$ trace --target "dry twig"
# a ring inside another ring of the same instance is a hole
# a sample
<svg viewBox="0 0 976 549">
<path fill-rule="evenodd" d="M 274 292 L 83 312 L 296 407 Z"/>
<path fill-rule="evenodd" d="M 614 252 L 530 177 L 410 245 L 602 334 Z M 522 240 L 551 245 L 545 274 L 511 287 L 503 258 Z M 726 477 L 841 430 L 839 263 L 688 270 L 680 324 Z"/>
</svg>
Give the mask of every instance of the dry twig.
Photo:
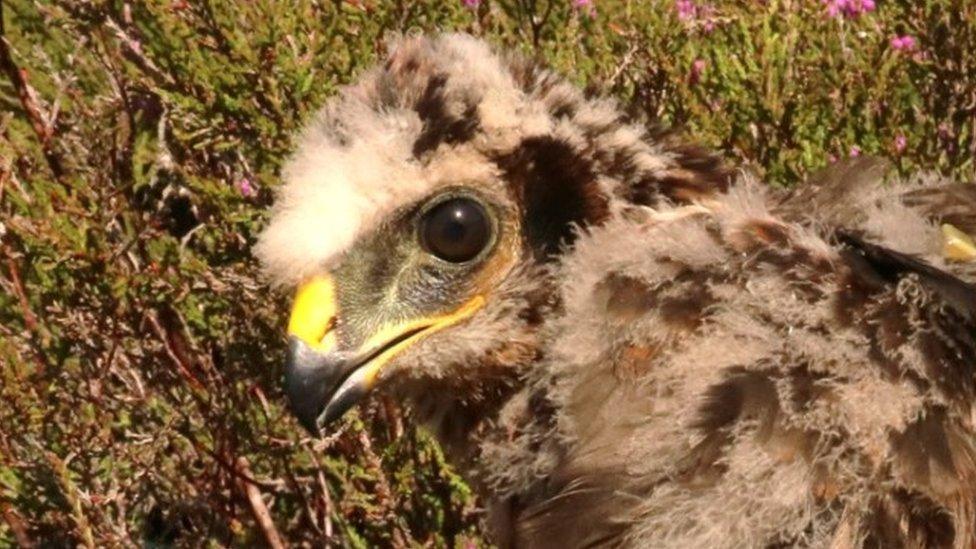
<svg viewBox="0 0 976 549">
<path fill-rule="evenodd" d="M 273 549 L 282 549 L 285 547 L 280 535 L 276 528 L 269 511 L 262 497 L 261 491 L 255 484 L 238 479 L 238 484 L 247 497 L 250 508 L 269 546 Z M 244 457 L 239 457 L 236 462 L 237 466 L 241 473 L 248 477 L 253 477 L 249 464 Z"/>
<path fill-rule="evenodd" d="M 18 546 L 22 548 L 30 549 L 36 546 L 28 534 L 26 525 L 18 513 L 9 504 L 4 501 L 0 501 L 0 514 L 2 514 L 5 521 L 13 534 Z"/>
<path fill-rule="evenodd" d="M 45 113 L 35 89 L 30 85 L 26 70 L 19 68 L 14 61 L 10 45 L 6 38 L 4 20 L 3 2 L 0 0 L 0 70 L 5 74 L 17 93 L 20 102 L 42 147 L 43 153 L 47 163 L 55 177 L 60 180 L 64 176 L 63 161 L 54 144 L 54 129 L 56 122 L 56 115 Z"/>
</svg>

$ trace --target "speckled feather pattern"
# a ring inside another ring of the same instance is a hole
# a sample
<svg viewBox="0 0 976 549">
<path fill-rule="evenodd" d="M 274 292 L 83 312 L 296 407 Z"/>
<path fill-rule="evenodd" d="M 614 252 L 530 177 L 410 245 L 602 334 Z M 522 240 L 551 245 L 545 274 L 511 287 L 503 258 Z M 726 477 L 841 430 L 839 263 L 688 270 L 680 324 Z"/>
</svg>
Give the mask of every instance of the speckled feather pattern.
<svg viewBox="0 0 976 549">
<path fill-rule="evenodd" d="M 745 174 L 731 174 L 712 154 L 629 121 L 610 99 L 588 98 L 557 75 L 519 57 L 503 55 L 467 35 L 397 40 L 386 61 L 331 103 L 308 129 L 289 168 L 272 221 L 256 249 L 273 281 L 290 285 L 326 265 L 391 212 L 453 181 L 500 180 L 529 211 L 549 222 L 530 239 L 520 265 L 491 298 L 488 307 L 443 340 L 411 350 L 412 370 L 386 386 L 414 404 L 485 498 L 488 530 L 499 545 L 525 547 L 971 547 L 976 545 L 976 414 L 976 294 L 973 265 L 949 263 L 941 255 L 938 222 L 949 221 L 972 234 L 976 227 L 976 191 L 931 177 L 882 186 L 883 171 L 869 161 L 843 164 L 792 192 L 776 191 Z"/>
<path fill-rule="evenodd" d="M 866 285 L 831 239 L 831 231 L 788 222 L 771 211 L 778 197 L 745 178 L 728 194 L 716 196 L 705 212 L 676 205 L 657 209 L 641 222 L 618 221 L 590 230 L 560 265 L 564 314 L 556 321 L 549 355 L 526 391 L 544 391 L 556 412 L 558 451 L 570 455 L 555 468 L 576 478 L 602 478 L 604 495 L 614 503 L 592 506 L 596 516 L 574 511 L 594 523 L 618 523 L 610 538 L 641 547 L 760 547 L 776 545 L 823 547 L 972 545 L 974 456 L 972 426 L 973 319 L 958 319 L 919 276 L 909 275 L 892 284 Z M 546 544 L 559 529 L 552 508 L 574 482 L 570 480 L 521 512 L 531 517 L 513 537 L 520 544 Z M 938 261 L 938 248 L 924 248 L 938 230 L 923 217 L 896 205 L 903 222 L 926 225 L 913 244 Z M 500 489 L 517 493 L 536 474 L 529 470 L 520 480 L 498 476 Z"/>
</svg>

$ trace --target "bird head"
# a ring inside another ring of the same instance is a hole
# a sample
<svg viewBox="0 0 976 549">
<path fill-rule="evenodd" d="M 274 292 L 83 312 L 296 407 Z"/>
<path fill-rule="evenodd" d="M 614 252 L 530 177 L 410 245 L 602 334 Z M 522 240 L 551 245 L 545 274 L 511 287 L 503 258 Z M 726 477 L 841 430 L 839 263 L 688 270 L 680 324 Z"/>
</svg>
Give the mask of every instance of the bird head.
<svg viewBox="0 0 976 549">
<path fill-rule="evenodd" d="M 539 354 L 546 309 L 558 301 L 553 266 L 582 229 L 660 199 L 689 199 L 721 179 L 715 162 L 690 150 L 657 144 L 627 122 L 610 100 L 591 99 L 553 73 L 519 57 L 499 55 L 481 41 L 462 35 L 408 38 L 391 43 L 388 58 L 334 98 L 308 126 L 286 168 L 269 224 L 255 249 L 272 281 L 297 289 L 288 326 L 289 348 L 284 381 L 293 412 L 313 433 L 340 416 L 378 386 L 393 387 L 411 380 L 447 380 L 473 395 L 486 380 L 514 377 Z"/>
</svg>

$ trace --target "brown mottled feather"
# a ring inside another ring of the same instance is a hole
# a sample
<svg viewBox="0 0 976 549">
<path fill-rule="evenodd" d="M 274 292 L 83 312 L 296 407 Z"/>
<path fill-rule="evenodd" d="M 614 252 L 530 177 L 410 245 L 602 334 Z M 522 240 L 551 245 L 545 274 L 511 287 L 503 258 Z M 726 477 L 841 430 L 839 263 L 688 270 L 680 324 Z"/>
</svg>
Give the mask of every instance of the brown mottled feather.
<svg viewBox="0 0 976 549">
<path fill-rule="evenodd" d="M 972 183 L 966 184 L 952 183 L 925 187 L 908 192 L 905 197 L 905 204 L 923 213 L 926 217 L 953 225 L 964 232 L 971 235 L 976 234 L 976 184 Z"/>
<path fill-rule="evenodd" d="M 497 54 L 471 37 L 403 38 L 388 60 L 327 108 L 290 170 L 295 179 L 259 253 L 281 280 L 302 277 L 361 242 L 388 217 L 450 185 L 482 186 L 511 203 L 518 231 L 518 263 L 488 292 L 485 310 L 419 343 L 387 367 L 386 387 L 413 403 L 415 417 L 429 423 L 488 506 L 490 535 L 502 547 L 976 547 L 976 265 L 943 258 L 939 222 L 976 236 L 976 187 L 923 178 L 883 184 L 885 164 L 867 158 L 841 162 L 789 191 L 776 191 L 744 175 L 735 179 L 715 155 L 634 123 L 610 100 L 588 96 L 534 62 Z M 295 228 L 301 222 L 341 238 L 325 248 Z M 347 205 L 324 198 L 324 187 L 352 194 L 359 214 L 350 218 Z"/>
</svg>

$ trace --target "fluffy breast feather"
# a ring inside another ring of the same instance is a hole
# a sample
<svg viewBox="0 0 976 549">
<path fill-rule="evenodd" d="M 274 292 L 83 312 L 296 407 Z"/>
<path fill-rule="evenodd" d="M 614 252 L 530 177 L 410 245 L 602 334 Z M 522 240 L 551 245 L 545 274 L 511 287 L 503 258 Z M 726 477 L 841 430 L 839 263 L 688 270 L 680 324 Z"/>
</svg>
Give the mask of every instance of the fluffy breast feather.
<svg viewBox="0 0 976 549">
<path fill-rule="evenodd" d="M 512 521 L 508 540 L 519 546 L 618 544 L 637 547 L 896 546 L 973 546 L 976 521 L 976 445 L 973 400 L 976 395 L 976 288 L 959 265 L 945 264 L 939 253 L 937 197 L 930 186 L 882 187 L 871 177 L 864 179 L 860 202 L 839 200 L 805 211 L 824 216 L 799 215 L 798 194 L 785 197 L 748 179 L 704 204 L 647 209 L 642 221 L 616 219 L 580 238 L 561 266 L 563 315 L 554 327 L 546 361 L 526 391 L 551 404 L 552 418 L 535 429 L 553 429 L 556 442 L 545 448 L 555 465 L 544 473 L 527 469 L 521 478 L 495 478 L 497 493 L 519 494 L 506 500 Z M 955 202 L 954 216 L 976 219 L 976 208 L 965 211 Z M 914 253 L 907 255 L 887 248 L 894 240 Z M 947 196 L 969 195 L 969 189 L 949 186 Z M 904 226 L 922 228 L 916 233 L 891 234 Z"/>
<path fill-rule="evenodd" d="M 274 214 L 256 249 L 272 279 L 287 285 L 320 270 L 390 214 L 456 181 L 514 183 L 545 258 L 530 282 L 512 279 L 470 329 L 487 338 L 515 320 L 500 314 L 528 289 L 545 285 L 545 312 L 511 358 L 492 362 L 506 367 L 504 388 L 481 399 L 502 409 L 431 407 L 430 415 L 446 418 L 458 446 L 474 451 L 475 482 L 497 497 L 492 520 L 499 544 L 544 547 L 628 545 L 636 547 L 897 546 L 976 546 L 976 448 L 973 403 L 976 392 L 976 263 L 947 262 L 941 251 L 940 222 L 976 234 L 976 190 L 923 179 L 886 187 L 878 184 L 882 168 L 862 161 L 838 166 L 793 192 L 777 192 L 745 177 L 731 187 L 729 173 L 715 156 L 631 122 L 611 100 L 590 98 L 555 74 L 516 56 L 503 56 L 470 36 L 400 39 L 384 62 L 332 101 L 309 127 L 287 169 Z M 463 338 L 430 351 L 431 365 L 465 344 Z M 471 367 L 463 383 L 485 383 L 484 372 Z M 528 377 L 524 388 L 508 387 L 511 370 Z M 438 394 L 425 384 L 416 390 L 427 397 Z M 550 275 L 560 295 L 550 300 Z"/>
</svg>

